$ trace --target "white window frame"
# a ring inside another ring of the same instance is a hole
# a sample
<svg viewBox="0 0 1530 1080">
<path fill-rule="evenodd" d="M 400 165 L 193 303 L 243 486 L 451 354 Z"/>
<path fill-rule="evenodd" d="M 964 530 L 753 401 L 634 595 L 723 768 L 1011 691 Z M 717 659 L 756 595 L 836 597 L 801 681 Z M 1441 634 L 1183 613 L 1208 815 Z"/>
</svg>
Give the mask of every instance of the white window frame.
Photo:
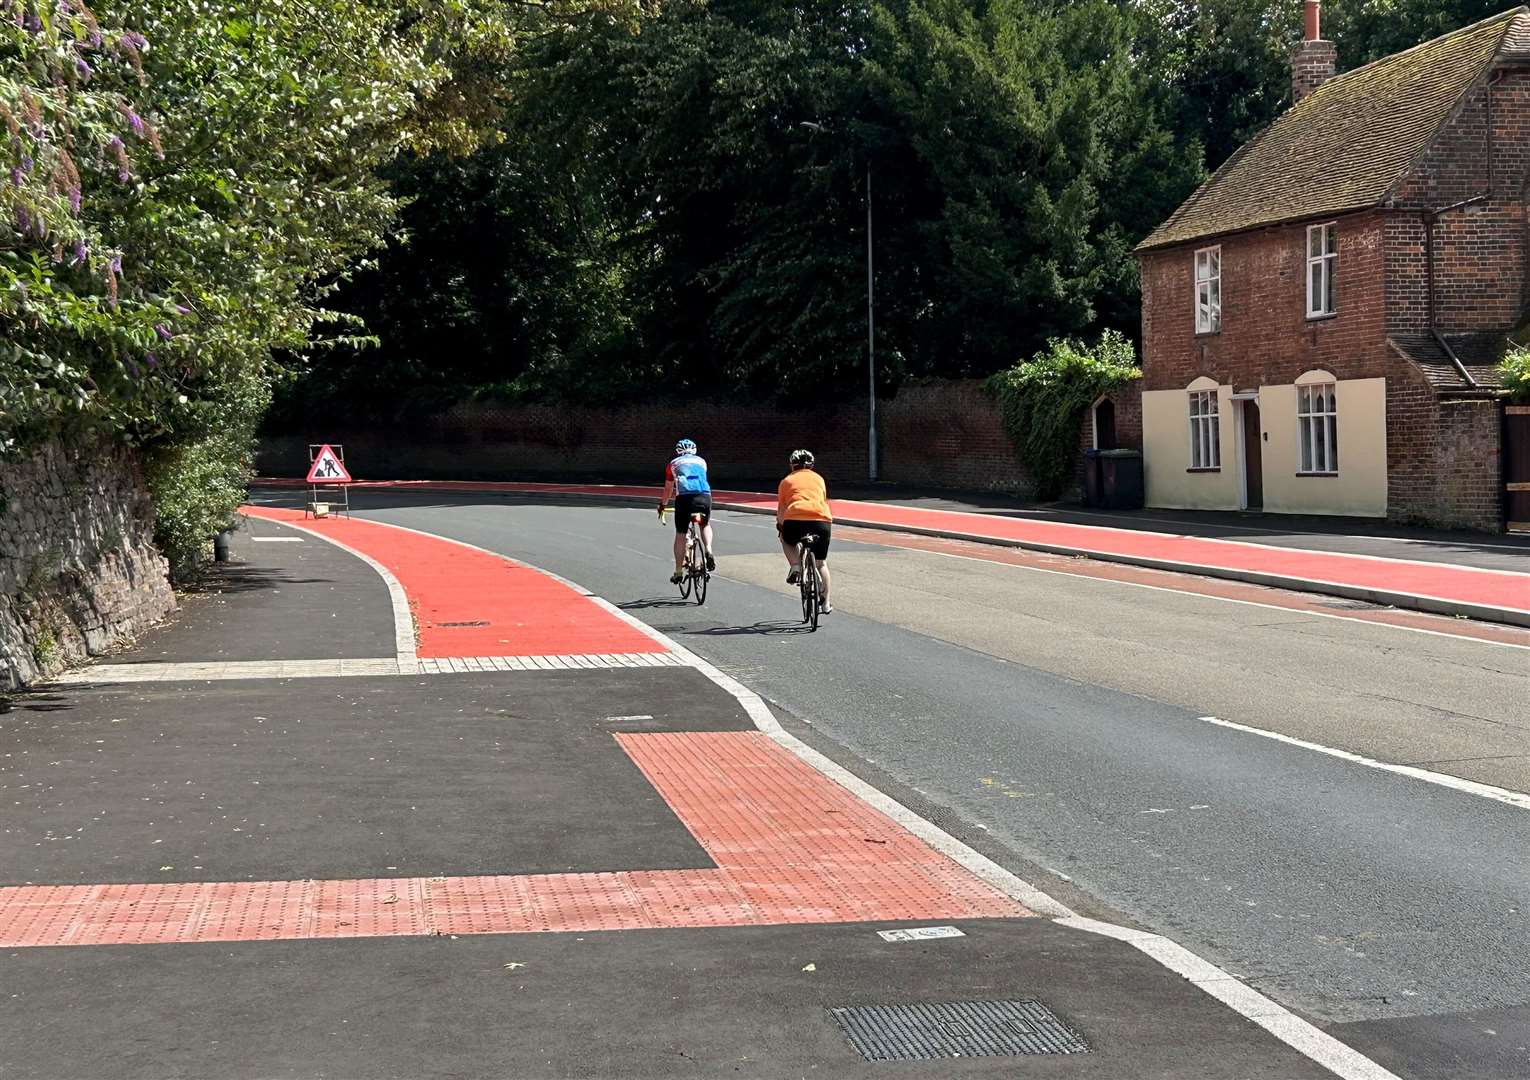
<svg viewBox="0 0 1530 1080">
<path fill-rule="evenodd" d="M 1307 318 L 1321 318 L 1336 314 L 1336 281 L 1337 259 L 1336 226 L 1333 222 L 1307 227 L 1306 272 Z"/>
<path fill-rule="evenodd" d="M 1336 382 L 1315 382 L 1297 384 L 1297 403 L 1299 475 L 1337 475 L 1339 467 L 1337 439 L 1337 415 Z"/>
<path fill-rule="evenodd" d="M 1194 258 L 1194 306 L 1195 332 L 1199 334 L 1218 333 L 1221 327 L 1221 248 L 1220 245 L 1196 250 Z"/>
<path fill-rule="evenodd" d="M 1219 470 L 1221 466 L 1220 455 L 1220 404 L 1218 389 L 1191 389 L 1188 393 L 1189 466 L 1193 470 L 1202 471 Z"/>
</svg>

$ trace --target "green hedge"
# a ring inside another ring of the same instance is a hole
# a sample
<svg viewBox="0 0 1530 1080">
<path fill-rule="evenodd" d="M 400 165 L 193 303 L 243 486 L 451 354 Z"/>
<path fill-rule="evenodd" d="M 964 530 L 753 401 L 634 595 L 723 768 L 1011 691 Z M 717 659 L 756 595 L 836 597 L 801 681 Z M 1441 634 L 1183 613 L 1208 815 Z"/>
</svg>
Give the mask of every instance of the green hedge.
<svg viewBox="0 0 1530 1080">
<path fill-rule="evenodd" d="M 1518 402 L 1530 402 L 1530 348 L 1515 345 L 1502 360 L 1500 368 L 1504 385 L 1513 401 Z"/>
</svg>

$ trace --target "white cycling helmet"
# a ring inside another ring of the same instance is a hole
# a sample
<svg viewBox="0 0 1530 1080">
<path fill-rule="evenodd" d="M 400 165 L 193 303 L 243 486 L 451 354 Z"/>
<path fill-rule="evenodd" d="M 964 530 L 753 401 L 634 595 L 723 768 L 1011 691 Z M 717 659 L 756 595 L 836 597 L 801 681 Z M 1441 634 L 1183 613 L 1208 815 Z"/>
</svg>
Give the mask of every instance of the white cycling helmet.
<svg viewBox="0 0 1530 1080">
<path fill-rule="evenodd" d="M 815 463 L 815 458 L 811 451 L 804 449 L 800 449 L 792 452 L 790 456 L 789 463 L 792 468 L 812 468 Z"/>
<path fill-rule="evenodd" d="M 693 440 L 687 439 L 680 439 L 675 446 L 675 454 L 679 456 L 697 453 L 697 445 Z"/>
</svg>

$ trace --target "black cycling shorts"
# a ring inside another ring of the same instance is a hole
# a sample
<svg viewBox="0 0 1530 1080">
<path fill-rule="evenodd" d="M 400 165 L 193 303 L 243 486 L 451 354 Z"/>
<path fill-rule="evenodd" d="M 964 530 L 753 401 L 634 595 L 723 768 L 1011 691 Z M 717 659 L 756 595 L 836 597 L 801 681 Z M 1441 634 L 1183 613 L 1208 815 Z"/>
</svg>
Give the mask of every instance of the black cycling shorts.
<svg viewBox="0 0 1530 1080">
<path fill-rule="evenodd" d="M 674 499 L 674 521 L 676 533 L 683 536 L 687 531 L 692 514 L 701 514 L 704 523 L 709 523 L 712 511 L 711 495 L 707 493 L 696 493 L 692 494 L 677 494 Z"/>
<path fill-rule="evenodd" d="M 811 534 L 816 538 L 809 548 L 819 561 L 826 560 L 831 540 L 832 528 L 830 522 L 811 520 L 786 520 L 781 523 L 780 532 L 783 540 L 788 544 L 795 547 L 805 536 Z"/>
</svg>

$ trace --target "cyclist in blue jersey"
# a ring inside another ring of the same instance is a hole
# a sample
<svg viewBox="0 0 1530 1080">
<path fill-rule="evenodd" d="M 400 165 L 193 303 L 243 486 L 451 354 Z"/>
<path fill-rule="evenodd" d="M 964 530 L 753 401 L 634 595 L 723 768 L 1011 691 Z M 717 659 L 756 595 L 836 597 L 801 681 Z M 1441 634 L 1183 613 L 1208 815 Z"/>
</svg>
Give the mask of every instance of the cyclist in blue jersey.
<svg viewBox="0 0 1530 1080">
<path fill-rule="evenodd" d="M 666 467 L 663 493 L 658 505 L 660 516 L 673 496 L 675 513 L 674 522 L 676 534 L 673 550 L 675 568 L 670 583 L 679 584 L 684 580 L 683 566 L 685 556 L 686 534 L 692 514 L 702 515 L 706 565 L 709 572 L 716 569 L 713 541 L 711 492 L 705 460 L 698 455 L 696 442 L 684 438 L 675 445 L 675 455 Z"/>
</svg>

